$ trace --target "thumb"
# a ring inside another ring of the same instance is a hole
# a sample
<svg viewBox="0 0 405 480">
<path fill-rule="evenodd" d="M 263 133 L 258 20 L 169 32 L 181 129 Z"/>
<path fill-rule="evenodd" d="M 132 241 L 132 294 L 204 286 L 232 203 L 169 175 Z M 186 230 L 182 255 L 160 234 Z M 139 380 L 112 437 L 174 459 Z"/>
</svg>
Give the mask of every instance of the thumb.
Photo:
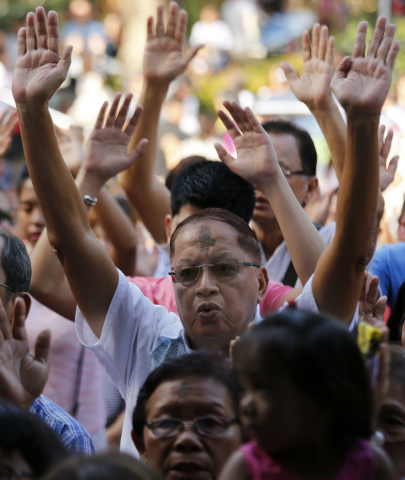
<svg viewBox="0 0 405 480">
<path fill-rule="evenodd" d="M 184 66 L 187 67 L 187 66 L 190 62 L 193 59 L 200 49 L 204 48 L 205 46 L 204 44 L 200 44 L 192 47 L 184 54 L 183 61 Z"/>
<path fill-rule="evenodd" d="M 232 170 L 232 164 L 234 160 L 234 158 L 229 154 L 227 152 L 223 146 L 219 143 L 215 143 L 214 146 L 216 150 L 221 161 L 226 165 Z"/>
<path fill-rule="evenodd" d="M 61 59 L 58 64 L 59 67 L 60 65 L 61 71 L 66 78 L 71 62 L 71 60 L 73 48 L 70 44 L 64 48 L 64 49 L 62 53 Z"/>
<path fill-rule="evenodd" d="M 389 164 L 388 169 L 389 173 L 393 176 L 395 175 L 397 169 L 399 158 L 399 156 L 394 156 L 391 160 Z"/>
<path fill-rule="evenodd" d="M 48 361 L 50 351 L 51 339 L 51 330 L 45 330 L 40 333 L 37 338 L 35 345 L 35 360 L 46 364 Z"/>
<path fill-rule="evenodd" d="M 342 80 L 346 77 L 348 72 L 349 72 L 352 62 L 352 61 L 351 57 L 347 56 L 342 59 L 342 60 L 336 69 L 334 76 L 335 81 L 336 80 Z"/>
<path fill-rule="evenodd" d="M 129 165 L 128 165 L 123 169 L 126 169 L 133 165 L 139 157 L 141 157 L 144 153 L 148 145 L 149 140 L 145 138 L 141 140 L 140 141 L 134 150 L 131 151 L 128 157 L 129 159 Z"/>
<path fill-rule="evenodd" d="M 284 73 L 290 85 L 291 86 L 298 78 L 294 70 L 291 66 L 291 65 L 285 62 L 281 62 L 280 65 L 280 66 Z"/>
<path fill-rule="evenodd" d="M 387 301 L 387 297 L 386 296 L 381 296 L 375 305 L 374 314 L 374 315 L 376 319 L 382 322 L 384 321 L 384 315 Z"/>
</svg>

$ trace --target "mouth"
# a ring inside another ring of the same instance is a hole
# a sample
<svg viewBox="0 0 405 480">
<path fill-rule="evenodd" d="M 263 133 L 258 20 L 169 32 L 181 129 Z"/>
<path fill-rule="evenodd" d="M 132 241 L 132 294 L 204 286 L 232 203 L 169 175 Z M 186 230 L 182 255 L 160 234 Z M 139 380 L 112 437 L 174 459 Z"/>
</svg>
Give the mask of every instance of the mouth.
<svg viewBox="0 0 405 480">
<path fill-rule="evenodd" d="M 220 309 L 220 308 L 217 304 L 213 303 L 205 303 L 200 305 L 197 309 L 197 313 L 202 317 L 208 319 L 212 317 L 216 316 Z"/>
<path fill-rule="evenodd" d="M 41 234 L 41 231 L 38 231 L 30 233 L 30 236 L 33 242 L 34 241 L 36 242 L 39 238 Z"/>
<path fill-rule="evenodd" d="M 269 206 L 269 203 L 266 198 L 260 195 L 258 195 L 257 197 L 256 195 L 255 208 L 256 209 L 263 209 Z"/>
</svg>

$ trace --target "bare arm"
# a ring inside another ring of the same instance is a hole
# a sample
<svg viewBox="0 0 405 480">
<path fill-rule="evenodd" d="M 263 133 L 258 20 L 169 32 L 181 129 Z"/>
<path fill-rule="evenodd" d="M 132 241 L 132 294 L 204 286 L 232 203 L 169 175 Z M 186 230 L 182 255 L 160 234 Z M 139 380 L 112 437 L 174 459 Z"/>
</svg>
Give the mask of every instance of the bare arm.
<svg viewBox="0 0 405 480">
<path fill-rule="evenodd" d="M 43 7 L 38 7 L 35 13 L 27 14 L 27 28 L 20 29 L 18 36 L 18 56 L 13 79 L 13 94 L 18 110 L 25 153 L 33 184 L 47 225 L 50 242 L 56 248 L 74 297 L 95 335 L 100 336 L 107 312 L 118 282 L 118 273 L 110 257 L 91 230 L 82 198 L 63 159 L 58 146 L 52 121 L 48 109 L 48 101 L 66 77 L 70 62 L 72 48 L 68 46 L 60 55 L 58 19 L 56 12 L 49 12 L 47 19 Z M 128 168 L 141 152 L 145 145 L 141 145 L 129 156 L 126 152 L 129 139 L 135 129 L 142 109 L 137 109 L 126 130 L 122 131 L 129 102 L 126 102 L 126 110 L 121 109 L 120 114 L 114 119 L 118 102 L 113 101 L 113 115 L 108 116 L 106 126 L 102 129 L 103 117 L 99 118 L 88 142 L 96 153 L 99 143 L 99 130 L 106 130 L 116 141 L 117 135 L 121 142 L 117 150 L 117 143 L 105 147 L 116 160 L 112 168 L 90 164 L 88 168 L 88 195 L 95 196 L 106 180 L 124 168 Z"/>
<path fill-rule="evenodd" d="M 242 109 L 236 101 L 223 103 L 240 129 L 236 128 L 235 124 L 223 111 L 219 110 L 218 114 L 234 141 L 237 151 L 237 158 L 233 159 L 220 144 L 214 145 L 220 158 L 233 172 L 256 185 L 259 190 L 265 194 L 272 207 L 286 242 L 291 258 L 300 280 L 304 285 L 313 273 L 320 257 L 326 246 L 324 241 L 302 208 L 290 187 L 280 167 L 270 138 L 249 108 Z"/>
<path fill-rule="evenodd" d="M 242 451 L 238 450 L 228 459 L 220 475 L 219 480 L 248 480 L 249 476 L 247 471 L 245 459 Z"/>
<path fill-rule="evenodd" d="M 157 147 L 157 138 L 159 119 L 162 106 L 165 100 L 170 83 L 184 71 L 201 46 L 195 46 L 186 52 L 183 57 L 182 51 L 185 39 L 187 26 L 187 14 L 184 10 L 179 12 L 177 3 L 172 2 L 170 8 L 168 24 L 165 31 L 163 16 L 163 4 L 158 7 L 157 15 L 156 36 L 153 32 L 153 17 L 149 17 L 147 27 L 147 41 L 144 57 L 144 83 L 140 101 L 144 107 L 145 111 L 137 129 L 129 144 L 129 152 L 133 149 L 142 138 L 147 138 L 150 142 L 145 152 L 134 165 L 120 176 L 120 182 L 129 199 L 141 218 L 145 226 L 157 243 L 166 243 L 165 216 L 171 213 L 170 198 L 170 192 L 154 175 L 155 162 Z"/>
<path fill-rule="evenodd" d="M 382 17 L 378 20 L 367 57 L 364 57 L 367 26 L 365 22 L 360 23 L 352 59 L 346 57 L 338 67 L 332 84 L 335 94 L 346 111 L 348 119 L 346 158 L 341 179 L 337 211 L 337 228 L 334 240 L 321 257 L 316 268 L 312 286 L 315 299 L 320 310 L 344 321 L 350 322 L 361 294 L 364 270 L 373 252 L 379 182 L 379 160 L 378 127 L 381 110 L 391 83 L 392 70 L 399 47 L 399 42 L 393 42 L 395 27 L 390 25 L 385 36 L 386 19 Z"/>
</svg>

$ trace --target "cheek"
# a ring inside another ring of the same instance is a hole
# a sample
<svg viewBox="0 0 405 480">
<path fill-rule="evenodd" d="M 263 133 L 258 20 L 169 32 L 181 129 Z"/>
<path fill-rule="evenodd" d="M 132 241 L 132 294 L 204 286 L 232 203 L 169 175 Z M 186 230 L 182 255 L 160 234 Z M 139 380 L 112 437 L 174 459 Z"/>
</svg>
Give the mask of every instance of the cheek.
<svg viewBox="0 0 405 480">
<path fill-rule="evenodd" d="M 206 442 L 205 448 L 212 460 L 214 471 L 216 478 L 218 478 L 220 473 L 228 459 L 239 447 L 241 443 L 241 434 L 238 428 L 238 431 L 232 432 L 228 436 L 219 438 L 215 441 L 211 441 Z"/>
<path fill-rule="evenodd" d="M 159 438 L 155 438 L 149 435 L 144 437 L 145 448 L 147 455 L 147 463 L 149 464 L 161 472 L 163 471 L 164 467 L 164 462 L 168 455 L 170 448 L 170 441 L 163 439 Z"/>
</svg>

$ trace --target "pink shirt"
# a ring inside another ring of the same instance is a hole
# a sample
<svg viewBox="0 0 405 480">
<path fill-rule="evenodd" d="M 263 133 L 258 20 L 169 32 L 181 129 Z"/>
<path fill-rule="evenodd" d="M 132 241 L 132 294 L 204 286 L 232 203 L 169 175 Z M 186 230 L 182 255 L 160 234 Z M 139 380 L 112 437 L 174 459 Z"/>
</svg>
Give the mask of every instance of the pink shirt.
<svg viewBox="0 0 405 480">
<path fill-rule="evenodd" d="M 49 309 L 31 297 L 32 303 L 31 309 L 26 322 L 29 343 L 31 352 L 33 352 L 38 334 L 45 329 L 51 330 L 50 372 L 49 379 L 42 393 L 71 415 L 74 401 L 74 392 L 77 379 L 78 364 L 82 346 L 77 336 L 74 322 L 68 320 Z M 102 368 L 92 352 L 85 348 L 84 352 L 83 365 L 78 399 L 79 407 L 75 418 L 85 427 L 91 436 L 105 427 L 107 413 L 102 386 Z"/>
<path fill-rule="evenodd" d="M 249 480 L 304 480 L 304 479 L 289 471 L 275 461 L 263 450 L 254 442 L 250 442 L 241 446 L 241 449 L 244 455 Z M 373 451 L 368 441 L 358 441 L 351 446 L 345 456 L 343 465 L 339 473 L 332 480 L 372 480 L 375 476 L 376 470 Z"/>
<path fill-rule="evenodd" d="M 152 278 L 154 277 L 127 277 L 128 281 L 137 285 L 145 296 L 155 304 L 163 306 L 169 311 L 178 315 L 172 279 L 168 277 Z M 262 318 L 270 313 L 278 311 L 283 304 L 283 300 L 288 293 L 293 289 L 280 283 L 273 281 L 269 281 L 268 289 L 260 306 L 260 311 Z"/>
</svg>

